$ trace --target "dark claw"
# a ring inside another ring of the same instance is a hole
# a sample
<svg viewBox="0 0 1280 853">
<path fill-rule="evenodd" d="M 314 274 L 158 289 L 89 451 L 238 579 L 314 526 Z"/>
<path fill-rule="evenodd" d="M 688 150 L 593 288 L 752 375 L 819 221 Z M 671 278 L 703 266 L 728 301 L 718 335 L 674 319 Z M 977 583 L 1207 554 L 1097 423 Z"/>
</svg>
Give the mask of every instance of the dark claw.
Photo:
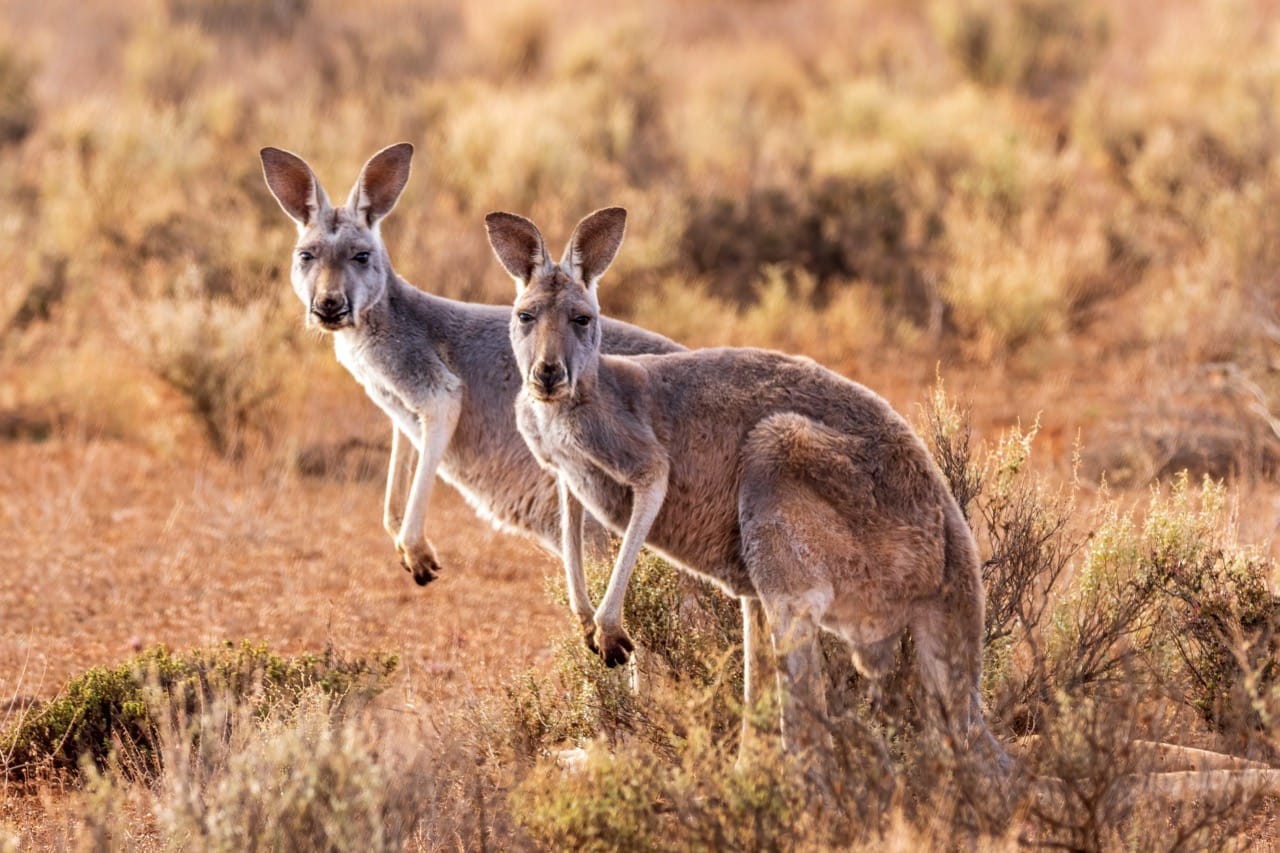
<svg viewBox="0 0 1280 853">
<path fill-rule="evenodd" d="M 612 668 L 629 662 L 630 654 L 634 649 L 634 644 L 627 635 L 623 634 L 622 636 L 613 638 L 611 643 L 605 644 L 600 653 L 607 667 Z"/>
<path fill-rule="evenodd" d="M 429 583 L 437 577 L 440 571 L 440 567 L 434 560 L 430 561 L 430 565 L 426 565 L 412 566 L 407 558 L 402 556 L 401 563 L 403 568 L 412 574 L 415 581 L 419 586 L 424 586 Z"/>
</svg>

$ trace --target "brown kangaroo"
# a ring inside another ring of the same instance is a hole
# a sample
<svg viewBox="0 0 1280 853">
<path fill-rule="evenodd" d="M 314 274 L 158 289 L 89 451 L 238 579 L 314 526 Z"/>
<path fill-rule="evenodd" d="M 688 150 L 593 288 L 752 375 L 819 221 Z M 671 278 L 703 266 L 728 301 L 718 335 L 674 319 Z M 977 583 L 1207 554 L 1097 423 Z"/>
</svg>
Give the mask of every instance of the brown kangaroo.
<svg viewBox="0 0 1280 853">
<path fill-rule="evenodd" d="M 509 334 L 523 383 L 516 401 L 518 427 L 537 459 L 558 474 L 562 518 L 581 519 L 583 507 L 624 535 L 607 589 L 598 609 L 592 611 L 578 560 L 565 560 L 572 603 L 589 632 L 589 642 L 610 666 L 626 661 L 634 647 L 622 625 L 622 603 L 638 551 L 645 543 L 676 565 L 714 582 L 742 601 L 747 662 L 756 659 L 753 602 L 762 603 L 780 665 L 784 738 L 795 747 L 805 740 L 802 710 L 826 712 L 816 632 L 824 628 L 846 641 L 858 670 L 874 682 L 891 667 L 897 641 L 905 630 L 912 634 L 924 683 L 958 735 L 978 725 L 1004 764 L 1003 753 L 986 732 L 977 703 L 985 600 L 974 539 L 954 498 L 924 445 L 901 416 L 875 393 L 806 359 L 760 349 L 718 348 L 648 356 L 604 355 L 596 285 L 622 244 L 626 211 L 609 207 L 580 221 L 559 264 L 551 260 L 537 226 L 514 213 L 491 213 L 486 220 L 491 246 L 518 286 Z M 579 546 L 570 523 L 562 552 L 568 555 Z"/>
</svg>

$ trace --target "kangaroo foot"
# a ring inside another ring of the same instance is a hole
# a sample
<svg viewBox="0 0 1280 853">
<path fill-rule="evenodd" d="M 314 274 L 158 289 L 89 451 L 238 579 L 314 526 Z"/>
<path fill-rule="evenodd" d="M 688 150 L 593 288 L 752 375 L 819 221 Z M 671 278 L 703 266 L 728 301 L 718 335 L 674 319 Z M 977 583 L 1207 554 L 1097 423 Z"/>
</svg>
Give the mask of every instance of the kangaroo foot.
<svg viewBox="0 0 1280 853">
<path fill-rule="evenodd" d="M 436 578 L 441 569 L 433 548 L 429 543 L 425 542 L 416 546 L 397 545 L 402 565 L 411 574 L 418 585 L 423 586 Z"/>
<path fill-rule="evenodd" d="M 622 628 L 607 630 L 598 626 L 588 644 L 597 652 L 607 666 L 611 668 L 628 662 L 631 653 L 635 647 L 633 641 Z"/>
</svg>

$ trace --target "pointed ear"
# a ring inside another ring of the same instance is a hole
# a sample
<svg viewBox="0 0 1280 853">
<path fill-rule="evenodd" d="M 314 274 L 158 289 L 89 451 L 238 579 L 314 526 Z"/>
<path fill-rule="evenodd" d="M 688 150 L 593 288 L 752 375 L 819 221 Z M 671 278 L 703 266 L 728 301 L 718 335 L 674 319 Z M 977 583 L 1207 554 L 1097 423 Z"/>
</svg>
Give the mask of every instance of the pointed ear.
<svg viewBox="0 0 1280 853">
<path fill-rule="evenodd" d="M 595 211 L 582 219 L 577 225 L 561 260 L 561 266 L 568 264 L 576 279 L 589 288 L 593 288 L 612 262 L 621 245 L 625 233 L 626 211 L 618 206 Z"/>
<path fill-rule="evenodd" d="M 312 224 L 321 211 L 329 208 L 329 201 L 310 168 L 300 157 L 278 148 L 267 147 L 260 150 L 264 175 L 267 185 L 284 211 L 302 227 Z"/>
<path fill-rule="evenodd" d="M 397 143 L 378 152 L 366 163 L 350 193 L 347 204 L 354 215 L 368 227 L 372 227 L 393 209 L 409 178 L 411 161 L 414 149 L 410 143 Z"/>
<path fill-rule="evenodd" d="M 550 265 L 543 239 L 537 227 L 530 220 L 512 213 L 492 212 L 487 215 L 485 220 L 489 241 L 497 258 L 516 282 L 518 290 L 523 290 L 536 272 Z"/>
</svg>

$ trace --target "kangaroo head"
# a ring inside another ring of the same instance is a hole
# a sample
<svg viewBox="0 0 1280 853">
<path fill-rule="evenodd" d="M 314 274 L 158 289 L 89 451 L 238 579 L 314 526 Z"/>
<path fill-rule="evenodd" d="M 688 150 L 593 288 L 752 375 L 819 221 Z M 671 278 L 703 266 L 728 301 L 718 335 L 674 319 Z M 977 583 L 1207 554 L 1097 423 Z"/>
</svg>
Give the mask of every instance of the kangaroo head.
<svg viewBox="0 0 1280 853">
<path fill-rule="evenodd" d="M 583 377 L 595 377 L 601 340 L 597 285 L 619 249 L 625 232 L 626 211 L 616 207 L 599 210 L 580 220 L 558 265 L 551 261 L 538 228 L 528 219 L 511 213 L 495 212 L 486 217 L 489 239 L 496 256 L 516 282 L 517 293 L 510 325 L 511 340 L 526 392 L 537 401 L 554 402 L 574 398 Z"/>
<path fill-rule="evenodd" d="M 389 278 L 394 274 L 379 232 L 379 223 L 394 207 L 408 179 L 413 148 L 409 143 L 398 143 L 378 152 L 365 164 L 344 206 L 334 208 L 308 165 L 299 156 L 270 146 L 260 151 L 266 183 L 285 212 L 298 224 L 298 236 L 291 271 L 292 286 L 307 309 L 307 324 L 331 331 L 360 326 L 367 309 L 383 298 Z"/>
</svg>

